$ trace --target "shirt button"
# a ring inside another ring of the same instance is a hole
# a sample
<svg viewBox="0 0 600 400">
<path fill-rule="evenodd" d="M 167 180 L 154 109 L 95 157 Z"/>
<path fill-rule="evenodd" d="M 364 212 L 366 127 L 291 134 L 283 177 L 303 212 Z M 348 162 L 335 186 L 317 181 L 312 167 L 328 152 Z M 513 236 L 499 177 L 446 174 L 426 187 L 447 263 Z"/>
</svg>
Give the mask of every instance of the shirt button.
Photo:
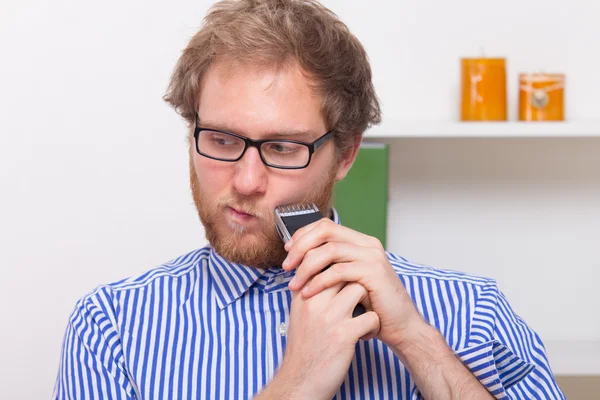
<svg viewBox="0 0 600 400">
<path fill-rule="evenodd" d="M 275 282 L 276 284 L 280 284 L 283 283 L 284 279 L 285 279 L 283 275 L 279 275 L 275 277 Z"/>
<path fill-rule="evenodd" d="M 288 327 L 286 323 L 284 322 L 279 325 L 279 332 L 281 336 L 285 336 L 287 332 Z"/>
</svg>

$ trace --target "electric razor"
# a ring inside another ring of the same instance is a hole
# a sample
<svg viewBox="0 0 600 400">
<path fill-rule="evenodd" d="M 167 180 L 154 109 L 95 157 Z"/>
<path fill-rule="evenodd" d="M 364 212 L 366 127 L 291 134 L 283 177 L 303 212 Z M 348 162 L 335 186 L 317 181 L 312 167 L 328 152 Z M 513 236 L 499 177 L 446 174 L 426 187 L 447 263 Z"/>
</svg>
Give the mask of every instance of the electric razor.
<svg viewBox="0 0 600 400">
<path fill-rule="evenodd" d="M 284 243 L 288 242 L 297 230 L 309 224 L 319 220 L 323 217 L 318 208 L 315 204 L 307 205 L 301 205 L 297 204 L 295 205 L 279 206 L 275 208 L 275 214 L 276 228 L 279 235 Z M 366 312 L 365 308 L 362 304 L 358 304 L 353 311 L 352 317 L 356 317 L 365 313 Z M 328 268 L 327 266 L 324 270 Z"/>
</svg>

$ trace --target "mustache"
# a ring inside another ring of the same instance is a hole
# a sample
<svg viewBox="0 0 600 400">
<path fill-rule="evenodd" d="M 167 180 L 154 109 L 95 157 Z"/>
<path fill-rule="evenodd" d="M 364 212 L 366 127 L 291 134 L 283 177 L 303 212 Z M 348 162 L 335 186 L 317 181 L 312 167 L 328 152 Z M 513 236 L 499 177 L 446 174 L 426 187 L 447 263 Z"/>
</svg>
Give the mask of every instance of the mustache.
<svg viewBox="0 0 600 400">
<path fill-rule="evenodd" d="M 229 207 L 241 212 L 251 215 L 255 217 L 263 219 L 267 218 L 267 212 L 257 206 L 253 201 L 233 196 L 227 196 L 227 197 L 219 199 L 216 204 L 217 208 L 225 207 Z"/>
</svg>

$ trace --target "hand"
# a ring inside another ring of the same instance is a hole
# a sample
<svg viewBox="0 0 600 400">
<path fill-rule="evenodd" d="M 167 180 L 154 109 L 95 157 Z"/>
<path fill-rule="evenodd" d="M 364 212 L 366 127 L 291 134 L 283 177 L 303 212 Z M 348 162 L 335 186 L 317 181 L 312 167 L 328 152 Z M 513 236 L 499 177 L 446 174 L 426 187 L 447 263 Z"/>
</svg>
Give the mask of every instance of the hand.
<svg viewBox="0 0 600 400">
<path fill-rule="evenodd" d="M 359 284 L 336 284 L 307 299 L 299 293 L 295 293 L 292 298 L 286 348 L 282 364 L 273 381 L 274 387 L 285 387 L 287 391 L 286 397 L 297 399 L 331 399 L 339 389 L 348 371 L 355 352 L 355 345 L 361 337 L 370 337 L 379 330 L 379 319 L 373 311 L 352 319 L 352 312 L 357 304 L 367 296 L 366 289 Z"/>
<path fill-rule="evenodd" d="M 389 261 L 379 240 L 335 223 L 329 219 L 325 218 L 297 230 L 285 247 L 289 254 L 283 264 L 285 270 L 297 269 L 295 277 L 288 286 L 291 290 L 300 292 L 304 299 L 309 299 L 326 289 L 344 282 L 357 282 L 367 290 L 368 296 L 362 303 L 378 315 L 380 323 L 380 331 L 375 336 L 394 350 L 402 348 L 403 344 L 418 336 L 419 332 L 430 327 L 419 313 Z M 329 264 L 331 267 L 323 271 Z"/>
</svg>

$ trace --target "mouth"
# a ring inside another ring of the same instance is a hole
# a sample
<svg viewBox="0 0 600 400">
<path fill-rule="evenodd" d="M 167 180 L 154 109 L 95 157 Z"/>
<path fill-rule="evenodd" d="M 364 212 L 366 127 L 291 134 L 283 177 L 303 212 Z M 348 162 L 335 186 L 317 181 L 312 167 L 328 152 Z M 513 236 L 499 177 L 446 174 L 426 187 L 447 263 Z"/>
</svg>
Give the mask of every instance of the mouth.
<svg viewBox="0 0 600 400">
<path fill-rule="evenodd" d="M 253 220 L 257 219 L 257 217 L 240 209 L 238 209 L 231 207 L 227 207 L 228 213 L 230 217 L 234 222 L 241 223 L 246 223 Z"/>
</svg>

